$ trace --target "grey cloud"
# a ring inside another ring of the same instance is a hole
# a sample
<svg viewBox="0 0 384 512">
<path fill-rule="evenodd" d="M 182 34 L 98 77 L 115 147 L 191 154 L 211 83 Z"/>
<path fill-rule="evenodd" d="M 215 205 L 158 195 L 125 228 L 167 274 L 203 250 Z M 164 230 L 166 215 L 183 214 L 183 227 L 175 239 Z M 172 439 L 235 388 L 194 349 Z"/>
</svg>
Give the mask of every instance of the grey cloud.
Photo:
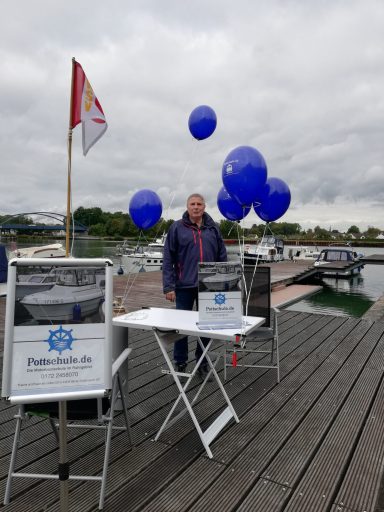
<svg viewBox="0 0 384 512">
<path fill-rule="evenodd" d="M 3 72 L 0 81 L 0 143 L 2 176 L 13 176 L 0 190 L 3 211 L 52 209 L 66 211 L 66 139 L 68 127 L 71 57 L 75 56 L 82 65 L 103 107 L 109 126 L 105 134 L 84 159 L 81 148 L 81 127 L 73 132 L 73 207 L 97 205 L 109 210 L 126 210 L 133 193 L 141 188 L 151 188 L 157 191 L 170 218 L 176 218 L 185 209 L 185 199 L 191 190 L 203 191 L 211 211 L 220 219 L 216 206 L 216 195 L 221 186 L 221 166 L 230 150 L 239 145 L 253 145 L 262 152 L 267 162 L 269 175 L 285 179 L 292 191 L 292 207 L 282 219 L 310 226 L 329 222 L 345 224 L 351 216 L 349 205 L 354 204 L 355 224 L 375 224 L 377 218 L 383 218 L 384 104 L 384 59 L 383 46 L 384 4 L 374 1 L 303 2 L 292 0 L 253 1 L 249 0 L 203 2 L 111 0 L 107 3 L 36 0 L 32 3 L 22 0 L 6 6 L 0 36 L 1 59 Z M 211 105 L 219 116 L 216 132 L 206 141 L 193 141 L 187 126 L 188 116 L 194 107 L 203 103 Z M 249 225 L 260 222 L 252 211 L 244 222 Z"/>
</svg>

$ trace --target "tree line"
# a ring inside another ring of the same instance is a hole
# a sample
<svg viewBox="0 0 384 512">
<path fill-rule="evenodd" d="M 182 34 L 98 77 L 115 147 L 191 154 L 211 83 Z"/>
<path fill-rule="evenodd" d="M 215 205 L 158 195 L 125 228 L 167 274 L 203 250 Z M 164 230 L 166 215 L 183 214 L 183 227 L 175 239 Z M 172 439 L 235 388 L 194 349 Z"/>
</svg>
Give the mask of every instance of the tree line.
<svg viewBox="0 0 384 512">
<path fill-rule="evenodd" d="M 139 238 L 140 230 L 133 222 L 129 214 L 121 211 L 113 212 L 107 212 L 98 207 L 86 208 L 80 206 L 73 214 L 75 221 L 87 227 L 89 236 L 113 238 L 117 240 L 125 238 Z M 355 238 L 375 239 L 384 230 L 371 226 L 366 230 L 361 232 L 357 225 L 351 225 L 345 233 L 341 233 L 337 230 L 327 229 L 317 226 L 313 229 L 304 230 L 298 223 L 272 222 L 268 224 L 268 232 L 285 239 L 319 240 Z M 253 224 L 251 228 L 242 228 L 240 223 L 222 219 L 218 224 L 224 239 L 235 239 L 239 237 L 261 238 L 265 231 L 265 223 L 259 224 Z M 152 227 L 144 232 L 147 239 L 156 238 L 167 232 L 174 219 L 166 220 L 162 218 Z M 35 222 L 27 215 L 11 219 L 13 224 L 30 224 L 43 225 Z M 7 216 L 0 216 L 0 224 L 6 221 Z"/>
<path fill-rule="evenodd" d="M 79 207 L 74 213 L 75 220 L 89 227 L 89 235 L 104 237 L 138 238 L 140 231 L 134 224 L 129 214 L 120 211 L 112 213 L 102 211 L 99 207 L 91 208 L 87 208 Z M 276 236 L 286 239 L 315 239 L 324 240 L 332 238 L 340 239 L 353 236 L 357 238 L 361 236 L 370 239 L 374 239 L 383 231 L 375 227 L 369 227 L 366 231 L 360 232 L 359 228 L 354 225 L 350 226 L 346 233 L 341 233 L 336 230 L 326 229 L 317 226 L 313 229 L 304 230 L 298 223 L 276 222 L 271 222 L 268 226 L 270 231 Z M 224 238 L 226 239 L 242 237 L 261 238 L 265 230 L 265 223 L 259 224 L 253 224 L 251 228 L 242 228 L 240 223 L 222 219 L 219 223 L 219 228 Z M 147 238 L 155 238 L 167 232 L 170 226 L 174 222 L 173 218 L 167 221 L 161 218 L 157 224 L 144 232 Z"/>
</svg>

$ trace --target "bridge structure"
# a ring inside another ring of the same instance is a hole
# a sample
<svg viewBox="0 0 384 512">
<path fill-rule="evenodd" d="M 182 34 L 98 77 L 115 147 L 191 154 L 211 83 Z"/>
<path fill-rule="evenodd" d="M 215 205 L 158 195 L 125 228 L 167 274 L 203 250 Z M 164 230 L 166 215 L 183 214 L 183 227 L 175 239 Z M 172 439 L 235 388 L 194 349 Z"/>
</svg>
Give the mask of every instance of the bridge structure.
<svg viewBox="0 0 384 512">
<path fill-rule="evenodd" d="M 66 216 L 58 213 L 50 212 L 23 212 L 25 213 L 20 213 L 10 216 L 0 224 L 0 234 L 4 234 L 12 232 L 24 231 L 35 232 L 47 232 L 66 231 Z M 12 219 L 23 216 L 27 216 L 28 215 L 41 215 L 53 219 L 60 224 L 25 224 L 11 223 Z M 80 223 L 75 221 L 74 225 L 70 224 L 70 231 L 74 231 L 78 233 L 84 233 L 88 231 L 88 227 Z"/>
</svg>

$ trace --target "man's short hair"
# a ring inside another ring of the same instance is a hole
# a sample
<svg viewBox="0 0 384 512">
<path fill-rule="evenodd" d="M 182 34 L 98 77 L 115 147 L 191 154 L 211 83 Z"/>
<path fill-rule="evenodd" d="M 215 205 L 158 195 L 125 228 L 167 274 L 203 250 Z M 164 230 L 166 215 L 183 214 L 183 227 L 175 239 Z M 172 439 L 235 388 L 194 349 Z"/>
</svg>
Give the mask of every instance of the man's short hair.
<svg viewBox="0 0 384 512">
<path fill-rule="evenodd" d="M 199 193 L 193 193 L 189 195 L 187 199 L 187 205 L 189 201 L 189 200 L 194 197 L 197 197 L 201 199 L 204 205 L 205 203 L 205 198 Z"/>
</svg>

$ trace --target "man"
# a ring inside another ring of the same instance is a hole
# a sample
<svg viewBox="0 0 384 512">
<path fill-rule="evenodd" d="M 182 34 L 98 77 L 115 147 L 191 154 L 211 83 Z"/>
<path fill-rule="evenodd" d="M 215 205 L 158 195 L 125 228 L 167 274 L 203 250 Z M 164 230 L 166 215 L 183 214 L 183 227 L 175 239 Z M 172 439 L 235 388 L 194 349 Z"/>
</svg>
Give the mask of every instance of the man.
<svg viewBox="0 0 384 512">
<path fill-rule="evenodd" d="M 176 302 L 176 309 L 192 310 L 195 302 L 198 309 L 198 262 L 204 262 L 227 261 L 226 249 L 220 232 L 214 221 L 205 211 L 205 201 L 202 195 L 195 193 L 189 196 L 187 200 L 187 209 L 180 220 L 174 222 L 170 228 L 165 242 L 163 264 L 163 289 L 166 299 L 172 302 Z M 174 358 L 176 370 L 183 373 L 186 369 L 188 357 L 188 336 L 174 343 Z M 204 378 L 209 370 L 205 360 L 199 368 L 199 375 Z M 197 344 L 195 355 L 197 361 L 202 353 L 201 346 Z M 205 347 L 210 338 L 202 338 Z"/>
</svg>

